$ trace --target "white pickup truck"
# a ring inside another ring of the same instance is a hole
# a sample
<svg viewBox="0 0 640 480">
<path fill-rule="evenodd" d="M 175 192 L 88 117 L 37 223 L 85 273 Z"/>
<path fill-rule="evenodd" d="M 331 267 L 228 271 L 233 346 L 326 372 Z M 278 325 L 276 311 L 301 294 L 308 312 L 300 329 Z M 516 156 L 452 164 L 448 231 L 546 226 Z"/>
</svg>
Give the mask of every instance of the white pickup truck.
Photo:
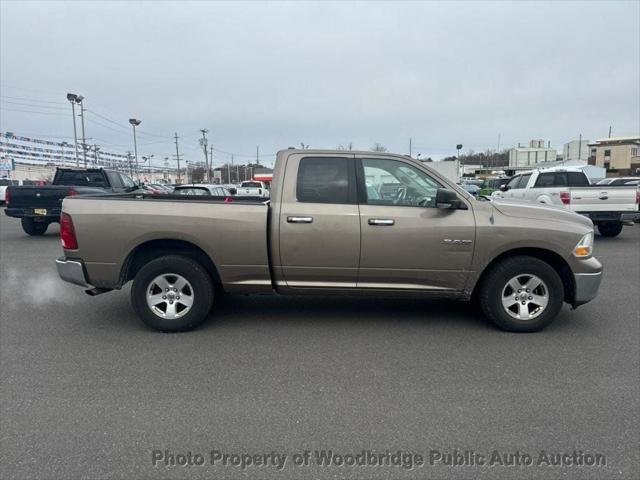
<svg viewBox="0 0 640 480">
<path fill-rule="evenodd" d="M 640 195 L 637 186 L 615 186 L 591 184 L 587 176 L 581 169 L 566 167 L 524 172 L 514 176 L 497 191 L 492 193 L 492 197 L 524 200 L 563 207 L 590 218 L 597 227 L 601 235 L 612 237 L 616 236 L 621 232 L 623 225 L 632 225 L 634 220 L 640 217 L 639 209 Z"/>
<path fill-rule="evenodd" d="M 265 182 L 259 181 L 252 180 L 248 181 L 243 181 L 237 189 L 236 196 L 243 197 L 253 197 L 270 198 L 270 193 L 266 186 Z"/>
</svg>

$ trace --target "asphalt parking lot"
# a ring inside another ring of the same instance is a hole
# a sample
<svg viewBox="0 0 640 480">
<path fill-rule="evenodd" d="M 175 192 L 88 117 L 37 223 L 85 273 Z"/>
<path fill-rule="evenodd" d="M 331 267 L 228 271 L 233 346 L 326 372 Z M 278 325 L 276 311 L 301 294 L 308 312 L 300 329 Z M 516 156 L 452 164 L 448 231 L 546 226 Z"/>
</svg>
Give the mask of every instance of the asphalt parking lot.
<svg viewBox="0 0 640 480">
<path fill-rule="evenodd" d="M 606 268 L 599 298 L 573 312 L 566 306 L 555 323 L 539 334 L 509 334 L 490 327 L 470 305 L 447 301 L 347 298 L 226 297 L 203 328 L 185 334 L 161 334 L 146 329 L 129 306 L 128 288 L 93 298 L 58 279 L 53 261 L 61 252 L 55 224 L 43 238 L 25 236 L 17 220 L 0 215 L 1 298 L 0 347 L 1 369 L 0 478 L 440 478 L 639 478 L 640 278 L 640 226 L 626 227 L 618 239 L 596 237 L 595 252 Z M 431 453 L 475 452 L 490 457 L 495 449 L 500 455 L 529 454 L 536 463 L 540 452 L 604 454 L 605 466 L 487 465 L 450 466 L 429 462 Z M 422 453 L 426 464 L 409 469 L 398 466 L 295 466 L 295 453 L 319 450 L 358 454 L 361 450 Z M 234 454 L 288 454 L 284 467 L 209 464 L 211 450 Z M 203 453 L 206 465 L 166 466 L 161 459 L 152 464 L 153 449 L 174 454 Z"/>
</svg>

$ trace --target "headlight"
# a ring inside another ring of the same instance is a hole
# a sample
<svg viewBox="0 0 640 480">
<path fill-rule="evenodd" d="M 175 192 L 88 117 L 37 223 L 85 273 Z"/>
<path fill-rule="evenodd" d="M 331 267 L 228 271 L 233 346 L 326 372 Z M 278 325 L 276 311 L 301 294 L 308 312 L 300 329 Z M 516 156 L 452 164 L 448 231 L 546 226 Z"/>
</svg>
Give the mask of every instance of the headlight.
<svg viewBox="0 0 640 480">
<path fill-rule="evenodd" d="M 594 238 L 594 232 L 592 231 L 583 236 L 575 247 L 573 251 L 573 255 L 580 258 L 589 257 L 592 255 Z"/>
</svg>

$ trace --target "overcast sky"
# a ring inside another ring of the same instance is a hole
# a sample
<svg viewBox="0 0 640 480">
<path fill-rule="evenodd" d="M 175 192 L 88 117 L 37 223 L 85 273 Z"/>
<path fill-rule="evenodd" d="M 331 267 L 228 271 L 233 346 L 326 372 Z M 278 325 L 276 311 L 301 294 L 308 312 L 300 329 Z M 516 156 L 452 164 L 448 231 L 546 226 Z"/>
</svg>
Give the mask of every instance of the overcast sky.
<svg viewBox="0 0 640 480">
<path fill-rule="evenodd" d="M 413 136 L 414 152 L 437 158 L 455 153 L 456 142 L 476 151 L 497 147 L 499 134 L 502 148 L 535 138 L 549 140 L 557 147 L 581 134 L 589 140 L 605 137 L 611 124 L 614 136 L 640 133 L 640 2 L 484 2 L 331 3 L 83 2 L 1 2 L 0 46 L 1 130 L 32 136 L 73 137 L 71 113 L 65 98 L 67 91 L 85 95 L 87 137 L 113 151 L 132 149 L 132 136 L 127 119 L 140 117 L 139 153 L 163 156 L 174 152 L 170 137 L 177 130 L 187 159 L 200 160 L 197 144 L 198 129 L 207 128 L 214 147 L 224 151 L 253 157 L 257 144 L 268 163 L 278 149 L 303 143 L 320 148 L 332 148 L 352 142 L 355 148 L 368 149 L 375 141 L 384 144 L 391 152 L 408 153 L 409 138 Z M 218 151 L 215 159 L 222 164 L 228 156 Z"/>
</svg>

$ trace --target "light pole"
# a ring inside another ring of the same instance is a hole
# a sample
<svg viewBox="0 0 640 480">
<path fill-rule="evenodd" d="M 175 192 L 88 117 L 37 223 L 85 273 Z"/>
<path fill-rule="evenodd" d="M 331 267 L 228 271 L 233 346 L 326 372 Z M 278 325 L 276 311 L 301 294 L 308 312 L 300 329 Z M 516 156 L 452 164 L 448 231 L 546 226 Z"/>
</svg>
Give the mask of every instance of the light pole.
<svg viewBox="0 0 640 480">
<path fill-rule="evenodd" d="M 460 155 L 460 151 L 463 147 L 463 145 L 461 144 L 457 144 L 456 146 L 457 152 L 457 156 L 459 160 Z"/>
<path fill-rule="evenodd" d="M 65 155 L 64 148 L 66 146 L 71 146 L 65 141 L 64 141 L 60 144 L 61 148 L 61 162 L 60 166 L 64 168 L 66 165 Z"/>
<path fill-rule="evenodd" d="M 150 154 L 152 155 L 144 156 L 142 158 L 143 162 L 147 162 L 148 160 L 148 167 L 147 167 L 149 174 L 150 179 L 151 177 L 151 183 L 155 183 L 154 182 L 152 175 L 153 175 L 152 169 L 151 160 L 154 156 L 154 154 Z"/>
<path fill-rule="evenodd" d="M 80 114 L 81 119 L 82 137 L 82 143 L 83 155 L 84 167 L 87 168 L 87 156 L 86 158 L 87 149 L 85 133 L 84 114 L 84 109 L 83 104 L 84 96 L 78 95 L 74 101 L 79 104 L 81 109 Z"/>
<path fill-rule="evenodd" d="M 140 125 L 141 122 L 142 121 L 134 118 L 130 118 L 129 121 L 133 128 L 134 148 L 135 159 L 136 173 L 136 178 L 139 184 L 140 178 L 139 180 L 138 162 L 137 147 L 136 130 L 136 126 Z"/>
<path fill-rule="evenodd" d="M 100 148 L 97 144 L 94 144 L 95 162 L 96 166 L 99 166 L 100 162 L 99 154 Z"/>
<path fill-rule="evenodd" d="M 79 161 L 77 147 L 77 132 L 75 118 L 75 103 L 78 97 L 78 95 L 71 93 L 67 93 L 67 100 L 70 101 L 72 108 L 73 121 L 74 139 L 74 147 L 76 163 L 76 167 L 79 167 Z"/>
</svg>

